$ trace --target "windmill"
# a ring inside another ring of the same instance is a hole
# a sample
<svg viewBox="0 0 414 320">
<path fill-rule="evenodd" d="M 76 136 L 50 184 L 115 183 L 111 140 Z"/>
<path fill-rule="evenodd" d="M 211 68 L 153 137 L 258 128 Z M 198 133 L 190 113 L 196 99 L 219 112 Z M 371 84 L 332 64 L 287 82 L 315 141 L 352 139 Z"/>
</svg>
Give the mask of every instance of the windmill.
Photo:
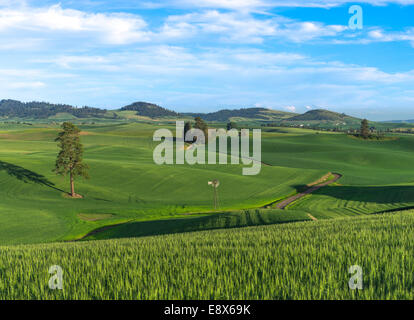
<svg viewBox="0 0 414 320">
<path fill-rule="evenodd" d="M 212 181 L 208 181 L 208 185 L 211 185 L 213 187 L 214 193 L 214 209 L 217 210 L 218 206 L 218 199 L 217 188 L 218 188 L 220 184 L 219 180 L 216 179 Z"/>
</svg>

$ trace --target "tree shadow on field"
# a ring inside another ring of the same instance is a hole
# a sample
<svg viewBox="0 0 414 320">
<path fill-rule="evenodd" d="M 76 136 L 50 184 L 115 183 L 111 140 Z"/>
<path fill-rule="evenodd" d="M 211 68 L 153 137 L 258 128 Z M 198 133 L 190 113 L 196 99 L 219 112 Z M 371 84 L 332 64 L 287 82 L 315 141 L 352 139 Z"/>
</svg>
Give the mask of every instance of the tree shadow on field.
<svg viewBox="0 0 414 320">
<path fill-rule="evenodd" d="M 2 161 L 0 161 L 0 171 L 4 171 L 11 176 L 12 176 L 23 182 L 28 183 L 30 182 L 46 186 L 62 192 L 64 191 L 54 186 L 54 183 L 50 181 L 44 176 L 19 166 Z"/>
<path fill-rule="evenodd" d="M 309 189 L 310 189 L 310 187 L 304 184 L 299 184 L 301 185 L 296 185 L 292 186 L 294 189 L 295 187 L 295 189 L 297 193 L 301 193 Z"/>
<path fill-rule="evenodd" d="M 414 186 L 326 186 L 312 192 L 315 195 L 323 195 L 343 200 L 384 204 L 414 203 Z M 303 185 L 294 186 L 298 192 L 302 192 L 304 187 Z"/>
</svg>

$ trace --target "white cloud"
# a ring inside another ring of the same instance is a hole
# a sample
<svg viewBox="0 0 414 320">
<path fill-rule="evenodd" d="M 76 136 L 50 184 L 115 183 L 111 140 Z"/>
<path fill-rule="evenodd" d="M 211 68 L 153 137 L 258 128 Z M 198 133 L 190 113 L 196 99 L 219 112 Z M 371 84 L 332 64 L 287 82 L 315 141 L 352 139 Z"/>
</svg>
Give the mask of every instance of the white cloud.
<svg viewBox="0 0 414 320">
<path fill-rule="evenodd" d="M 269 1 L 253 0 L 197 0 L 196 2 L 192 0 L 181 0 L 177 2 L 185 6 L 191 6 L 195 5 L 200 7 L 215 8 L 219 8 L 234 9 L 238 10 L 248 8 L 255 8 L 260 7 L 269 6 Z"/>
<path fill-rule="evenodd" d="M 24 6 L 18 9 L 9 7 L 0 8 L 0 34 L 7 35 L 13 43 L 12 36 L 31 39 L 31 42 L 25 42 L 24 47 L 34 47 L 49 40 L 57 43 L 65 38 L 75 40 L 80 49 L 84 46 L 88 47 L 99 44 L 114 45 L 122 45 L 142 43 L 174 44 L 178 41 L 190 41 L 194 39 L 208 43 L 228 42 L 244 44 L 259 44 L 268 41 L 276 40 L 300 43 L 321 39 L 338 44 L 347 43 L 354 43 L 367 44 L 372 42 L 409 41 L 414 43 L 414 28 L 401 32 L 387 33 L 379 28 L 373 28 L 368 30 L 365 37 L 352 37 L 346 33 L 348 27 L 344 25 L 330 25 L 315 21 L 300 21 L 275 15 L 254 15 L 248 11 L 224 11 L 207 9 L 206 11 L 195 12 L 179 15 L 167 16 L 160 27 L 151 26 L 141 17 L 135 14 L 117 13 L 90 13 L 78 10 L 65 9 L 59 4 L 48 7 L 38 8 Z M 264 1 L 246 0 L 241 4 L 247 7 L 251 5 L 265 5 Z M 0 51 L 17 45 L 0 44 Z M 235 5 L 237 1 L 229 0 L 223 3 L 229 6 Z M 208 0 L 204 3 L 214 5 L 220 1 Z M 322 2 L 329 5 L 335 2 Z"/>
<path fill-rule="evenodd" d="M 226 9 L 237 11 L 260 11 L 268 8 L 287 7 L 307 7 L 330 8 L 350 4 L 355 4 L 355 1 L 351 0 L 196 0 L 198 1 L 190 0 L 154 0 L 148 3 L 150 3 L 152 7 L 169 7 L 192 8 Z M 414 4 L 414 0 L 361 0 L 356 3 L 367 4 L 378 6 L 384 6 L 388 4 L 410 5 Z"/>
<path fill-rule="evenodd" d="M 349 0 L 284 0 L 282 1 L 268 1 L 267 4 L 274 7 L 317 7 L 328 8 L 335 7 L 351 3 L 354 5 L 355 1 Z M 356 3 L 365 4 L 369 4 L 377 6 L 382 6 L 393 3 L 395 4 L 406 5 L 414 4 L 414 0 L 360 0 Z"/>
<path fill-rule="evenodd" d="M 366 43 L 377 42 L 383 42 L 404 41 L 409 41 L 414 43 L 414 28 L 409 28 L 404 31 L 398 32 L 386 32 L 379 28 L 371 29 L 368 33 L 368 38 L 363 39 L 362 41 Z"/>
<path fill-rule="evenodd" d="M 283 108 L 291 112 L 296 112 L 296 107 L 294 106 L 287 106 Z"/>
<path fill-rule="evenodd" d="M 63 69 L 68 69 L 72 72 L 78 72 L 87 77 L 90 70 L 100 70 L 100 76 L 117 79 L 126 78 L 144 80 L 148 78 L 148 83 L 155 85 L 162 83 L 169 83 L 174 86 L 176 82 L 197 83 L 205 89 L 212 87 L 215 91 L 218 87 L 239 88 L 257 87 L 261 90 L 277 91 L 280 96 L 285 94 L 281 88 L 289 88 L 289 92 L 295 89 L 300 94 L 300 86 L 306 84 L 305 89 L 316 86 L 332 89 L 334 85 L 366 88 L 366 86 L 374 87 L 383 86 L 410 86 L 414 84 L 414 70 L 405 72 L 389 73 L 382 71 L 377 68 L 346 64 L 334 61 L 329 62 L 319 61 L 299 54 L 282 52 L 268 53 L 258 49 L 207 49 L 200 52 L 195 52 L 181 47 L 171 46 L 154 46 L 138 49 L 133 52 L 114 53 L 103 56 L 61 56 L 38 62 L 53 64 Z M 285 106 L 300 105 L 306 105 L 310 103 L 305 101 L 300 103 L 286 101 Z M 203 79 L 201 82 L 193 79 Z M 332 85 L 327 88 L 327 82 Z M 297 95 L 292 92 L 292 96 Z"/>
<path fill-rule="evenodd" d="M 9 87 L 12 89 L 35 89 L 44 87 L 47 85 L 43 82 L 37 81 L 33 82 L 13 82 L 9 84 Z"/>
<path fill-rule="evenodd" d="M 221 12 L 217 10 L 209 10 L 201 13 L 193 13 L 182 15 L 170 16 L 166 21 L 161 32 L 161 37 L 163 34 L 169 37 L 178 37 L 199 36 L 211 34 L 217 35 L 220 40 L 244 43 L 259 43 L 263 42 L 265 38 L 286 40 L 296 42 L 301 42 L 324 37 L 333 37 L 341 34 L 348 27 L 337 25 L 328 25 L 318 22 L 302 22 L 278 16 L 274 16 L 270 18 L 255 18 L 250 13 L 242 12 Z"/>
<path fill-rule="evenodd" d="M 142 18 L 136 15 L 120 13 L 113 14 L 89 13 L 71 9 L 63 9 L 59 4 L 46 8 L 38 8 L 12 9 L 8 8 L 4 9 L 0 9 L 0 32 L 4 32 L 12 29 L 19 32 L 26 31 L 33 33 L 63 32 L 75 34 L 89 35 L 93 35 L 103 42 L 110 44 L 126 44 L 136 42 L 148 41 L 151 33 L 146 30 L 147 24 Z"/>
<path fill-rule="evenodd" d="M 171 16 L 167 17 L 161 27 L 151 29 L 144 19 L 135 14 L 117 13 L 89 13 L 77 10 L 63 8 L 59 4 L 48 7 L 41 8 L 23 7 L 18 9 L 14 8 L 0 8 L 0 33 L 9 35 L 14 34 L 23 37 L 50 39 L 74 38 L 78 40 L 77 44 L 89 46 L 94 43 L 117 45 L 152 42 L 169 43 L 182 39 L 190 41 L 192 38 L 215 35 L 215 38 L 209 38 L 208 41 L 228 41 L 242 43 L 261 43 L 267 38 L 278 38 L 296 42 L 301 42 L 323 37 L 333 37 L 344 31 L 346 27 L 335 25 L 327 25 L 317 22 L 301 22 L 277 16 L 275 17 L 261 16 L 261 18 L 254 17 L 248 12 L 233 11 L 228 13 L 215 10 Z"/>
<path fill-rule="evenodd" d="M 65 68 L 86 67 L 84 66 L 95 65 L 93 66 L 104 64 L 108 62 L 108 59 L 105 58 L 101 56 L 62 56 L 52 60 L 54 62 L 58 65 Z M 43 60 L 38 60 L 38 62 L 43 62 L 41 61 Z M 48 62 L 47 60 L 42 61 L 44 62 Z"/>
<path fill-rule="evenodd" d="M 340 35 L 343 31 L 347 30 L 347 26 L 333 25 L 324 25 L 323 23 L 315 22 L 289 22 L 284 25 L 280 30 L 279 35 L 292 41 L 297 42 L 302 42 L 324 37 L 334 37 Z"/>
<path fill-rule="evenodd" d="M 252 63 L 270 67 L 279 65 L 283 65 L 296 64 L 306 60 L 308 58 L 305 56 L 297 53 L 277 52 L 265 52 L 261 50 L 256 49 L 252 49 L 246 50 L 239 50 L 233 54 L 234 59 L 238 60 L 242 63 Z"/>
<path fill-rule="evenodd" d="M 167 31 L 167 35 L 181 36 L 207 34 L 217 34 L 223 40 L 228 40 L 242 42 L 250 42 L 254 43 L 263 41 L 263 37 L 276 35 L 276 25 L 271 19 L 262 20 L 253 18 L 250 14 L 246 14 L 233 12 L 224 13 L 216 10 L 211 10 L 201 13 L 193 13 L 168 17 L 166 21 L 161 34 Z"/>
</svg>

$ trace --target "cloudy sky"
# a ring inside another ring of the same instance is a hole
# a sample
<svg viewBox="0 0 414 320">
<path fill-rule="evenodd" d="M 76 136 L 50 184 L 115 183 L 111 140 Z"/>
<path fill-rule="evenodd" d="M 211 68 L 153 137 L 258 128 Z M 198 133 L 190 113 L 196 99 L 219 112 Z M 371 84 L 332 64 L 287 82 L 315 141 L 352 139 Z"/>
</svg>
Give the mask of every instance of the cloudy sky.
<svg viewBox="0 0 414 320">
<path fill-rule="evenodd" d="M 49 0 L 0 0 L 0 99 L 36 100 L 109 108 L 116 108 L 135 101 L 150 101 L 178 111 L 213 111 L 224 107 L 235 108 L 256 106 L 301 112 L 314 108 L 325 108 L 375 120 L 414 118 L 414 0 L 367 0 L 356 3 L 345 0 L 146 0 L 141 1 L 115 0 L 62 0 L 58 2 Z M 357 3 L 363 10 L 363 29 L 349 29 L 349 8 Z"/>
</svg>

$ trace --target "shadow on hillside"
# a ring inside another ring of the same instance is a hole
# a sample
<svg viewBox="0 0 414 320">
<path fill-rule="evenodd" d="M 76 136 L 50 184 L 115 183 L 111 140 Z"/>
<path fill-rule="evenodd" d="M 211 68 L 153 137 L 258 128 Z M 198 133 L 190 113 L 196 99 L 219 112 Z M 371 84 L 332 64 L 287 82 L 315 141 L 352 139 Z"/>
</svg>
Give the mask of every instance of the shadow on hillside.
<svg viewBox="0 0 414 320">
<path fill-rule="evenodd" d="M 410 203 L 414 202 L 414 186 L 328 186 L 315 190 L 312 194 L 317 195 L 323 195 L 343 200 L 353 201 L 368 202 L 383 204 L 400 203 Z M 298 192 L 303 191 L 304 185 L 294 186 Z"/>
<path fill-rule="evenodd" d="M 110 228 L 104 228 L 93 231 L 86 236 L 85 237 L 87 241 L 88 236 L 104 231 L 107 229 L 113 229 L 108 238 L 114 239 L 115 238 L 123 238 L 138 237 L 159 235 L 172 234 L 186 232 L 190 232 L 203 230 L 203 227 L 210 217 L 199 217 L 195 218 L 182 219 L 184 218 L 149 221 L 144 221 L 125 223 L 127 224 L 116 225 Z M 214 225 L 209 227 L 204 229 L 215 229 Z"/>
<path fill-rule="evenodd" d="M 11 176 L 12 176 L 23 182 L 28 183 L 30 182 L 46 186 L 62 192 L 65 192 L 60 189 L 55 187 L 53 182 L 50 181 L 44 176 L 19 166 L 2 161 L 0 161 L 0 171 L 4 171 Z"/>
</svg>

